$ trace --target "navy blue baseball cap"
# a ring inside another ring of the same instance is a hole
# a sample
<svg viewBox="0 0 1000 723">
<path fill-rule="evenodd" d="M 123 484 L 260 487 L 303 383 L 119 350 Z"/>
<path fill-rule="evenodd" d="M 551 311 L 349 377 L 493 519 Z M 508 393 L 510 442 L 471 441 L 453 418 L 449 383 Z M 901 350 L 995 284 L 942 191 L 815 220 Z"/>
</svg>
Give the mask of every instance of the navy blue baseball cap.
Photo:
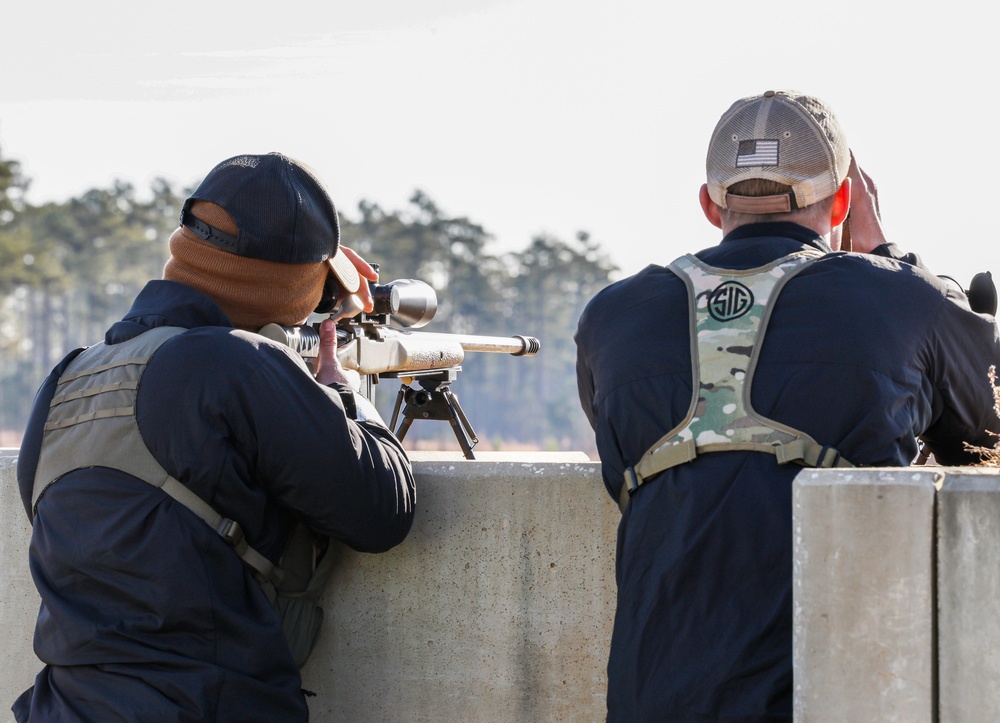
<svg viewBox="0 0 1000 723">
<path fill-rule="evenodd" d="M 276 152 L 262 155 L 238 155 L 217 164 L 185 202 L 180 215 L 180 223 L 204 240 L 239 256 L 284 263 L 301 264 L 327 261 L 341 285 L 352 294 L 359 288 L 360 278 L 352 262 L 339 252 L 340 234 L 338 214 L 325 187 L 316 174 L 303 163 Z M 225 210 L 237 225 L 235 236 L 205 223 L 190 211 L 194 201 L 212 202 Z"/>
</svg>

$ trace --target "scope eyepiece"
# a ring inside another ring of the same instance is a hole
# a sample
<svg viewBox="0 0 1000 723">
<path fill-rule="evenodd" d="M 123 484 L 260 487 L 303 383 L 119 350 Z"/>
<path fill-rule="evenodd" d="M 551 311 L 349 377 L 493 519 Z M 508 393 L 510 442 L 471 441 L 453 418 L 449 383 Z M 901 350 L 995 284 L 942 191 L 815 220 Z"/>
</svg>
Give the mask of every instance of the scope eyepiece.
<svg viewBox="0 0 1000 723">
<path fill-rule="evenodd" d="M 400 305 L 400 295 L 397 287 L 391 283 L 384 285 L 373 284 L 372 288 L 374 307 L 373 313 L 380 315 L 394 315 L 398 313 Z"/>
</svg>

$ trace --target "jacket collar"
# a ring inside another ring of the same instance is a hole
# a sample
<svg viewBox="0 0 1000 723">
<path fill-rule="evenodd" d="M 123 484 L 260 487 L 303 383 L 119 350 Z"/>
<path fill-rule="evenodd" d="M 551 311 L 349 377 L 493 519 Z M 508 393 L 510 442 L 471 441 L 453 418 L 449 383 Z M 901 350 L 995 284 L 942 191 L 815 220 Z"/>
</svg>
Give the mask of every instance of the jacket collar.
<svg viewBox="0 0 1000 723">
<path fill-rule="evenodd" d="M 813 230 L 795 223 L 785 221 L 748 224 L 738 227 L 725 236 L 722 241 L 723 244 L 731 242 L 754 238 L 780 238 L 789 239 L 815 248 L 826 253 L 832 253 L 831 249 L 825 240 Z"/>
<path fill-rule="evenodd" d="M 119 343 L 150 329 L 162 326 L 175 326 L 189 329 L 204 326 L 216 326 L 232 328 L 232 323 L 218 305 L 204 294 L 180 283 L 164 280 L 154 280 L 147 283 L 137 296 L 127 314 L 109 329 L 105 338 L 106 343 Z"/>
</svg>

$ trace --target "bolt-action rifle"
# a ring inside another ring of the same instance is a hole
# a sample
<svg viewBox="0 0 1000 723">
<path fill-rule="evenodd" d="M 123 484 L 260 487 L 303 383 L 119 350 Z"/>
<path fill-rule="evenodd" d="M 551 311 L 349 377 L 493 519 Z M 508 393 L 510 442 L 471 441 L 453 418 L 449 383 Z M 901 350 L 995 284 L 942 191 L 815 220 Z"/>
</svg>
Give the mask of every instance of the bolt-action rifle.
<svg viewBox="0 0 1000 723">
<path fill-rule="evenodd" d="M 363 312 L 356 297 L 348 297 L 330 315 L 337 320 L 337 354 L 344 368 L 357 371 L 362 377 L 362 394 L 373 401 L 374 387 L 381 379 L 396 378 L 401 380 L 390 424 L 401 441 L 414 419 L 436 419 L 450 422 L 466 459 L 474 459 L 473 449 L 478 439 L 451 386 L 456 379 L 466 352 L 508 353 L 517 356 L 533 356 L 540 350 L 539 340 L 529 336 L 500 337 L 412 331 L 430 322 L 437 312 L 437 297 L 432 287 L 420 280 L 400 279 L 384 285 L 371 283 L 375 307 L 371 313 Z M 301 355 L 308 364 L 319 354 L 319 323 L 293 326 L 269 324 L 259 330 L 261 335 L 285 344 Z M 395 428 L 401 412 L 404 421 Z"/>
</svg>

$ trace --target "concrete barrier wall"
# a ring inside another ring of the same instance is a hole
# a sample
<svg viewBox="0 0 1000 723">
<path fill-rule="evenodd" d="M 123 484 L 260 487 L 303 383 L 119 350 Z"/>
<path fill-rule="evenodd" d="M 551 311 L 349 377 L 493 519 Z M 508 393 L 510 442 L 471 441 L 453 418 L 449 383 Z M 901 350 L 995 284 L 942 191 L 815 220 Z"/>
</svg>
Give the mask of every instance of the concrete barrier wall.
<svg viewBox="0 0 1000 723">
<path fill-rule="evenodd" d="M 325 620 L 322 638 L 303 672 L 304 687 L 318 694 L 309 700 L 313 720 L 392 721 L 594 721 L 604 719 L 607 653 L 615 605 L 614 554 L 618 510 L 604 492 L 598 464 L 574 454 L 476 460 L 417 458 L 418 514 L 411 536 L 398 548 L 377 556 L 345 551 L 323 601 Z M 958 721 L 994 720 L 1000 708 L 1000 475 L 997 470 L 925 467 L 904 469 L 804 470 L 793 484 L 795 720 Z M 0 457 L 0 553 L 8 571 L 0 592 L 0 643 L 8 662 L 0 679 L 0 720 L 9 720 L 8 706 L 41 668 L 30 646 L 39 601 L 27 569 L 28 524 L 16 488 L 13 457 Z"/>
<path fill-rule="evenodd" d="M 1000 715 L 1000 485 L 1000 469 L 923 467 L 906 469 L 806 470 L 794 482 L 794 634 L 795 716 L 798 721 L 854 720 L 959 723 L 997 720 Z"/>
<path fill-rule="evenodd" d="M 965 470 L 948 473 L 938 497 L 938 627 L 940 702 L 940 720 L 944 723 L 955 721 L 991 721 L 1000 718 L 1000 470 Z"/>
<path fill-rule="evenodd" d="M 325 620 L 321 640 L 303 671 L 303 686 L 317 694 L 308 701 L 314 721 L 598 721 L 605 717 L 606 662 L 615 605 L 614 554 L 619 511 L 602 486 L 599 465 L 580 454 L 483 455 L 481 460 L 415 458 L 418 512 L 412 533 L 398 548 L 375 556 L 346 549 L 323 601 Z M 0 679 L 0 720 L 10 720 L 9 705 L 30 684 L 41 665 L 30 647 L 39 601 L 26 566 L 30 528 L 17 492 L 13 457 L 0 458 L 0 556 L 7 562 L 5 583 L 0 590 L 0 645 L 8 662 Z"/>
<path fill-rule="evenodd" d="M 4 573 L 0 583 L 0 647 L 3 651 L 4 662 L 0 674 L 0 720 L 13 721 L 10 707 L 18 695 L 31 685 L 41 665 L 32 648 L 33 631 L 39 608 L 39 598 L 29 573 L 27 555 L 30 527 L 19 495 L 15 473 L 16 457 L 3 453 L 0 457 L 0 560 L 4 561 Z"/>
<path fill-rule="evenodd" d="M 807 470 L 797 476 L 793 490 L 793 531 L 795 544 L 793 561 L 795 712 L 798 721 L 929 721 L 933 712 L 934 565 L 933 554 L 935 486 L 939 474 L 927 471 L 866 469 L 835 472 Z"/>
</svg>

